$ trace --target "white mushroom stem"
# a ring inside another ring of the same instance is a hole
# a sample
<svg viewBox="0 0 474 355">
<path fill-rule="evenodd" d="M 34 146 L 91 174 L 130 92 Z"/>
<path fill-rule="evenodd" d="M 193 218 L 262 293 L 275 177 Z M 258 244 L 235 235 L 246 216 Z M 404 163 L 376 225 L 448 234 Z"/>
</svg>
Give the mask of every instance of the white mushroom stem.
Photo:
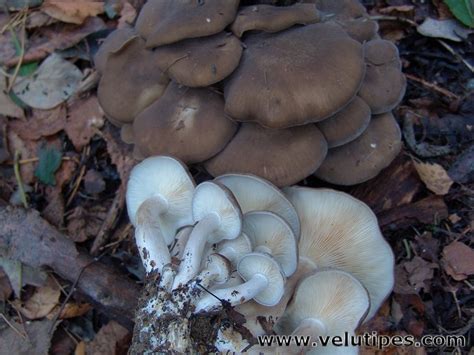
<svg viewBox="0 0 474 355">
<path fill-rule="evenodd" d="M 183 253 L 183 259 L 180 265 L 179 271 L 173 283 L 173 289 L 177 288 L 181 283 L 182 286 L 198 274 L 205 245 L 207 242 L 207 236 L 218 228 L 221 223 L 221 219 L 215 212 L 207 215 L 196 224 L 190 236 Z"/>
<path fill-rule="evenodd" d="M 264 274 L 255 274 L 246 282 L 236 286 L 223 289 L 218 289 L 213 291 L 213 295 L 207 294 L 196 303 L 196 312 L 203 311 L 208 311 L 221 305 L 220 299 L 229 302 L 234 306 L 246 302 L 253 298 L 269 285 L 269 280 Z"/>
<path fill-rule="evenodd" d="M 171 264 L 168 264 L 163 267 L 160 282 L 160 286 L 167 291 L 170 291 L 172 286 L 175 275 L 175 272 Z"/>
<path fill-rule="evenodd" d="M 219 271 L 212 268 L 207 268 L 200 272 L 198 276 L 197 277 L 200 281 L 199 283 L 202 287 L 207 288 L 210 286 L 219 275 Z"/>
<path fill-rule="evenodd" d="M 160 273 L 165 264 L 172 262 L 168 248 L 158 221 L 160 214 L 168 208 L 166 201 L 159 197 L 154 197 L 148 199 L 142 203 L 137 211 L 135 237 L 137 246 L 144 266 L 147 273 L 157 269 Z"/>
<path fill-rule="evenodd" d="M 271 255 L 273 255 L 272 251 L 269 247 L 262 245 L 258 245 L 260 246 L 256 246 L 254 249 L 255 252 L 265 253 Z"/>
<path fill-rule="evenodd" d="M 315 342 L 319 341 L 319 337 L 327 335 L 327 329 L 323 322 L 318 319 L 314 318 L 307 318 L 302 320 L 298 327 L 292 332 L 292 335 L 297 336 L 311 336 L 311 342 Z M 287 354 L 300 354 L 308 347 L 298 346 L 295 344 L 291 344 L 287 349 Z"/>
</svg>

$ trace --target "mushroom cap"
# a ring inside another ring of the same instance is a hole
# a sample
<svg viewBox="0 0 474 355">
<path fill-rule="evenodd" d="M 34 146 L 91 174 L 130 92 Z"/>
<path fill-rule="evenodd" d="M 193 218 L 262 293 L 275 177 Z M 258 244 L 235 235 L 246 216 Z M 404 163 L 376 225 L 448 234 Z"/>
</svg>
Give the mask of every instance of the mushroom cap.
<svg viewBox="0 0 474 355">
<path fill-rule="evenodd" d="M 332 148 L 343 145 L 359 137 L 366 129 L 370 123 L 371 113 L 369 106 L 363 100 L 356 96 L 347 106 L 333 116 L 316 124 L 326 138 L 328 144 L 328 148 Z"/>
<path fill-rule="evenodd" d="M 220 32 L 234 20 L 239 2 L 238 0 L 205 0 L 207 1 L 195 0 L 180 1 L 172 0 L 149 0 L 143 7 L 138 17 L 136 24 L 136 28 L 139 34 L 146 39 L 146 46 L 150 48 L 172 43 L 185 39 L 209 36 Z"/>
<path fill-rule="evenodd" d="M 286 194 L 295 207 L 300 218 L 302 231 L 299 246 L 300 259 L 305 257 L 315 263 L 318 268 L 329 267 L 337 268 L 352 274 L 365 286 L 369 293 L 371 305 L 368 318 L 372 317 L 392 290 L 394 283 L 394 258 L 391 248 L 384 238 L 379 228 L 376 216 L 368 206 L 362 202 L 345 193 L 329 189 L 317 189 L 298 187 L 292 187 L 284 190 Z"/>
<path fill-rule="evenodd" d="M 322 23 L 293 28 L 274 34 L 261 33 L 250 36 L 245 41 L 246 46 L 239 66 L 230 77 L 224 89 L 227 113 L 234 119 L 241 121 L 254 121 L 268 128 L 282 128 L 320 121 L 334 114 L 351 101 L 359 89 L 365 73 L 362 45 L 349 37 L 341 27 L 333 23 Z"/>
<path fill-rule="evenodd" d="M 227 146 L 216 156 L 204 163 L 205 168 L 211 175 L 216 176 L 229 173 L 248 173 L 263 177 L 278 186 L 285 186 L 293 184 L 303 179 L 318 169 L 327 154 L 327 144 L 325 138 L 315 125 L 302 126 L 279 130 L 266 129 L 256 124 L 247 123 L 242 125 L 237 133 Z"/>
<path fill-rule="evenodd" d="M 248 235 L 255 250 L 261 247 L 268 248 L 270 253 L 276 261 L 278 261 L 286 277 L 290 276 L 296 271 L 298 260 L 297 242 L 291 227 L 280 217 L 272 212 L 264 211 L 252 211 L 244 215 L 242 228 L 244 233 Z"/>
<path fill-rule="evenodd" d="M 120 51 L 123 46 L 129 41 L 138 36 L 138 35 L 133 28 L 121 28 L 123 29 L 118 29 L 110 33 L 101 45 L 96 53 L 94 57 L 94 63 L 97 70 L 101 73 L 103 73 L 106 67 L 106 63 L 109 56 L 114 53 Z"/>
<path fill-rule="evenodd" d="M 329 17 L 333 21 L 342 26 L 349 36 L 362 43 L 363 42 L 371 39 L 377 34 L 378 28 L 377 22 L 370 19 L 364 6 L 360 2 L 359 0 L 303 0 L 302 3 L 308 3 L 315 4 L 317 9 Z"/>
<path fill-rule="evenodd" d="M 258 30 L 268 32 L 276 32 L 284 30 L 298 24 L 303 24 L 305 25 L 318 22 L 320 21 L 320 15 L 314 4 L 305 4 L 299 3 L 289 6 L 254 5 L 241 8 L 237 14 L 235 19 L 230 28 L 233 33 L 240 38 L 245 31 Z"/>
<path fill-rule="evenodd" d="M 219 254 L 215 253 L 208 255 L 205 261 L 205 268 L 216 271 L 217 275 L 213 282 L 218 284 L 222 284 L 228 281 L 232 270 L 231 268 L 231 264 L 229 260 L 223 256 Z"/>
<path fill-rule="evenodd" d="M 390 111 L 398 105 L 402 99 L 404 95 L 406 87 L 406 78 L 401 71 L 401 64 L 396 46 L 390 42 L 385 40 L 374 40 L 366 43 L 365 48 L 366 51 L 365 56 L 367 64 L 367 71 L 358 95 L 369 105 L 373 114 L 380 114 Z"/>
<path fill-rule="evenodd" d="M 272 212 L 283 218 L 289 224 L 292 229 L 296 239 L 298 240 L 300 235 L 300 223 L 299 218 L 294 207 L 280 190 L 270 182 L 262 178 L 248 174 L 227 174 L 216 177 L 215 180 L 231 190 L 240 206 L 243 214 L 252 211 L 263 210 Z"/>
<path fill-rule="evenodd" d="M 133 125 L 131 124 L 124 124 L 121 126 L 120 133 L 120 137 L 124 143 L 129 144 L 133 144 L 135 139 L 134 136 Z"/>
<path fill-rule="evenodd" d="M 126 198 L 128 214 L 132 224 L 136 226 L 137 221 L 136 214 L 142 203 L 151 198 L 159 198 L 166 207 L 166 210 L 156 217 L 165 240 L 168 245 L 172 243 L 178 229 L 182 227 L 193 223 L 191 215 L 191 206 L 195 184 L 185 165 L 179 161 L 173 158 L 165 156 L 158 156 L 145 159 L 133 168 L 127 185 Z"/>
<path fill-rule="evenodd" d="M 104 71 L 99 83 L 98 90 L 98 99 L 101 106 L 108 117 L 112 119 L 112 123 L 118 124 L 131 123 L 137 115 L 139 113 L 162 95 L 169 81 L 169 80 L 160 70 L 156 68 L 156 55 L 151 51 L 145 49 L 143 40 L 139 37 L 134 37 L 123 45 L 119 51 L 109 54 Z"/>
<path fill-rule="evenodd" d="M 292 334 L 304 320 L 313 319 L 320 322 L 325 330 L 326 334 L 313 334 L 313 337 L 319 335 L 340 336 L 346 332 L 353 333 L 365 317 L 370 305 L 368 293 L 362 284 L 350 273 L 335 269 L 322 269 L 307 276 L 298 283 L 292 300 L 277 324 L 277 331 L 281 334 Z"/>
<path fill-rule="evenodd" d="M 223 149 L 226 144 L 232 137 L 237 129 L 237 124 L 224 116 L 224 101 L 217 93 L 205 88 L 187 88 L 171 82 L 162 96 L 137 116 L 133 123 L 135 142 L 141 153 L 147 156 L 163 154 L 168 154 L 176 157 L 189 164 L 203 161 L 210 158 Z"/>
<path fill-rule="evenodd" d="M 240 276 L 247 281 L 257 274 L 264 275 L 268 280 L 268 286 L 257 295 L 253 299 L 260 304 L 270 307 L 278 304 L 284 292 L 284 288 L 285 278 L 278 262 L 274 258 L 267 254 L 255 252 L 254 253 L 250 253 L 242 257 L 239 262 L 237 269 Z"/>
<path fill-rule="evenodd" d="M 252 245 L 251 241 L 247 235 L 243 231 L 237 238 L 229 240 L 225 240 L 221 242 L 217 246 L 217 250 L 216 252 L 220 254 L 226 250 L 232 250 L 232 254 L 236 256 L 234 257 L 225 255 L 228 260 L 234 265 L 236 265 L 242 256 L 246 255 L 252 251 Z"/>
<path fill-rule="evenodd" d="M 326 158 L 315 174 L 318 178 L 331 183 L 342 185 L 354 185 L 368 180 L 376 176 L 379 172 L 390 164 L 400 151 L 402 146 L 400 129 L 391 112 L 380 115 L 373 116 L 367 129 L 358 138 L 347 144 L 329 150 Z"/>
<path fill-rule="evenodd" d="M 218 229 L 207 235 L 207 239 L 208 243 L 216 243 L 224 239 L 233 239 L 238 237 L 241 232 L 242 216 L 240 208 L 231 191 L 224 186 L 212 181 L 205 181 L 197 186 L 194 193 L 192 201 L 192 215 L 195 222 L 199 221 L 209 214 L 216 214 L 220 220 L 220 225 Z"/>
<path fill-rule="evenodd" d="M 212 36 L 186 40 L 176 43 L 156 48 L 157 59 L 156 63 L 159 68 L 177 82 L 188 87 L 205 87 L 216 83 L 222 80 L 231 74 L 238 65 L 242 52 L 242 44 L 238 38 L 228 33 L 222 32 Z"/>
</svg>

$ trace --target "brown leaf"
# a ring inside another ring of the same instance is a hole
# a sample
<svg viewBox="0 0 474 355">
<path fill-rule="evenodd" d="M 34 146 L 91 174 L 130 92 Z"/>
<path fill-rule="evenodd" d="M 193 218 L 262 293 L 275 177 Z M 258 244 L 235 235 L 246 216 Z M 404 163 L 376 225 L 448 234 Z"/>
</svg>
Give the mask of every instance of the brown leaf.
<svg viewBox="0 0 474 355">
<path fill-rule="evenodd" d="M 403 264 L 405 269 L 408 273 L 408 280 L 416 294 L 423 289 L 425 289 L 425 293 L 429 291 L 429 285 L 425 281 L 431 280 L 434 275 L 433 269 L 438 268 L 437 264 L 427 262 L 419 256 L 415 256 L 412 260 Z"/>
<path fill-rule="evenodd" d="M 474 274 L 474 250 L 465 244 L 457 241 L 454 241 L 443 249 L 443 256 L 442 260 L 444 269 L 452 278 L 458 281 L 464 280 L 470 275 Z"/>
<path fill-rule="evenodd" d="M 83 242 L 94 236 L 96 236 L 101 226 L 104 219 L 106 218 L 107 212 L 106 208 L 102 206 L 95 206 L 88 210 L 87 210 L 82 207 L 78 206 L 73 211 L 67 218 L 67 225 L 68 235 L 74 242 Z"/>
<path fill-rule="evenodd" d="M 63 309 L 59 317 L 61 319 L 65 319 L 70 318 L 79 317 L 85 314 L 92 309 L 91 305 L 87 303 L 67 303 Z"/>
<path fill-rule="evenodd" d="M 87 193 L 90 194 L 98 194 L 104 191 L 105 189 L 105 182 L 101 174 L 95 170 L 91 169 L 90 170 L 89 169 L 84 177 L 84 187 Z"/>
<path fill-rule="evenodd" d="M 23 59 L 23 63 L 38 61 L 44 58 L 54 51 L 66 49 L 78 43 L 84 38 L 90 34 L 102 30 L 106 28 L 104 21 L 97 17 L 93 17 L 86 20 L 82 26 L 70 24 L 59 23 L 37 29 L 27 41 L 25 53 Z M 13 40 L 8 32 L 0 36 L 0 62 L 9 67 L 16 65 L 20 57 L 17 56 Z"/>
<path fill-rule="evenodd" d="M 128 181 L 128 177 L 132 168 L 137 162 L 132 156 L 132 151 L 133 149 L 131 145 L 128 145 L 123 142 L 120 137 L 120 129 L 117 128 L 108 123 L 105 126 L 103 130 L 103 136 L 107 144 L 107 150 L 111 158 L 112 163 L 116 165 L 119 174 L 122 182 Z"/>
<path fill-rule="evenodd" d="M 124 2 L 123 6 L 120 12 L 120 18 L 119 18 L 117 27 L 118 29 L 131 27 L 133 24 L 137 16 L 137 12 L 135 8 L 128 2 Z"/>
<path fill-rule="evenodd" d="M 0 73 L 0 114 L 7 116 L 18 118 L 22 118 L 24 115 L 23 110 L 15 104 L 5 92 L 7 87 L 6 84 L 6 80 L 4 76 Z"/>
<path fill-rule="evenodd" d="M 81 151 L 84 146 L 88 144 L 91 138 L 96 134 L 97 130 L 103 126 L 104 122 L 104 115 L 102 109 L 101 109 L 96 96 L 90 96 L 88 99 L 75 101 L 68 109 L 67 123 L 65 127 L 65 130 L 68 136 L 71 140 L 76 150 Z"/>
<path fill-rule="evenodd" d="M 85 18 L 96 16 L 104 12 L 104 6 L 103 1 L 87 0 L 45 0 L 42 5 L 41 10 L 50 16 L 64 22 L 77 24 L 81 24 L 87 19 Z"/>
<path fill-rule="evenodd" d="M 1 267 L 0 268 L 0 302 L 5 302 L 11 295 L 13 291 L 11 287 L 9 279 Z"/>
<path fill-rule="evenodd" d="M 20 137 L 25 140 L 35 140 L 55 134 L 64 128 L 66 119 L 66 108 L 63 104 L 52 109 L 48 110 L 33 109 L 31 118 L 23 120 L 14 120 L 9 123 L 9 126 L 17 132 Z"/>
<path fill-rule="evenodd" d="M 422 181 L 424 182 L 428 189 L 438 195 L 444 195 L 448 193 L 452 184 L 453 184 L 453 180 L 449 176 L 444 168 L 440 165 L 435 163 L 435 164 L 426 163 L 414 161 L 414 165 Z"/>
<path fill-rule="evenodd" d="M 34 294 L 22 305 L 19 300 L 16 300 L 15 303 L 18 307 L 21 313 L 28 318 L 32 320 L 42 318 L 48 315 L 55 307 L 58 303 L 59 299 L 61 293 L 59 287 L 55 283 L 51 281 L 45 286 L 37 288 Z"/>
<path fill-rule="evenodd" d="M 99 331 L 92 342 L 86 344 L 86 354 L 117 354 L 126 353 L 131 337 L 129 331 L 116 322 L 111 320 L 107 325 L 103 326 Z"/>
</svg>

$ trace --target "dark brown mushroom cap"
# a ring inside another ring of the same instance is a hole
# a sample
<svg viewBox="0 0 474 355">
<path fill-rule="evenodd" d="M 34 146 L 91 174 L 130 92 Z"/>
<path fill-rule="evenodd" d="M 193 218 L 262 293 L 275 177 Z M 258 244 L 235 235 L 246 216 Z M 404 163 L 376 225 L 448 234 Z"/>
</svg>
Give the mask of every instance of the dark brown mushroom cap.
<svg viewBox="0 0 474 355">
<path fill-rule="evenodd" d="M 367 68 L 366 74 L 358 95 L 370 106 L 373 114 L 378 114 L 390 111 L 398 105 L 402 99 L 404 95 L 406 87 L 406 79 L 400 69 L 401 65 L 397 48 L 387 40 L 374 40 L 365 43 Z"/>
<path fill-rule="evenodd" d="M 169 80 L 156 66 L 156 56 L 152 51 L 145 49 L 144 40 L 139 37 L 134 37 L 125 44 L 118 52 L 110 54 L 107 60 L 106 67 L 104 71 L 98 87 L 98 99 L 102 108 L 107 116 L 115 124 L 131 123 L 140 112 L 161 96 L 169 81 Z"/>
<path fill-rule="evenodd" d="M 278 186 L 285 186 L 293 184 L 308 176 L 318 168 L 326 156 L 327 150 L 327 144 L 321 132 L 313 125 L 301 126 L 278 130 L 266 129 L 256 124 L 247 123 L 242 125 L 232 141 L 226 147 L 222 152 L 205 163 L 205 168 L 211 175 L 216 176 L 229 173 L 250 173 L 266 179 Z"/>
<path fill-rule="evenodd" d="M 143 6 L 136 23 L 136 28 L 139 34 L 146 39 L 146 46 L 150 48 L 172 43 L 185 39 L 209 36 L 220 32 L 234 20 L 239 2 L 238 0 L 155 0 L 150 0 Z"/>
<path fill-rule="evenodd" d="M 357 0 L 303 0 L 302 3 L 308 3 L 315 4 L 318 10 L 324 13 L 329 18 L 342 26 L 351 37 L 362 43 L 363 42 L 372 39 L 377 34 L 378 28 L 377 22 L 370 19 L 364 6 Z"/>
<path fill-rule="evenodd" d="M 361 44 L 350 38 L 340 26 L 332 23 L 325 23 L 293 28 L 276 34 L 262 33 L 250 36 L 245 42 L 246 46 L 239 66 L 234 72 L 225 86 L 226 113 L 238 121 L 254 121 L 266 127 L 275 128 L 283 128 L 320 121 L 334 114 L 352 100 L 359 88 L 365 73 L 365 66 Z"/>
<path fill-rule="evenodd" d="M 242 45 L 239 39 L 232 35 L 223 32 L 219 34 L 207 37 L 186 40 L 176 43 L 159 47 L 155 49 L 158 67 L 164 72 L 177 82 L 188 87 L 203 87 L 211 85 L 222 80 L 232 73 L 239 63 L 242 52 Z"/>
<path fill-rule="evenodd" d="M 252 30 L 258 30 L 268 32 L 276 32 L 284 30 L 298 24 L 308 24 L 315 23 L 320 21 L 320 14 L 317 10 L 315 4 L 293 4 L 295 5 L 282 7 L 281 6 L 261 5 L 248 6 L 241 8 L 237 14 L 235 21 L 231 25 L 230 29 L 236 36 L 241 37 L 244 32 Z"/>
<path fill-rule="evenodd" d="M 171 81 L 162 97 L 138 115 L 133 123 L 133 127 L 135 144 L 144 156 L 159 155 L 170 155 L 176 157 L 186 163 L 194 163 L 206 160 L 218 153 L 234 135 L 238 125 L 224 116 L 224 103 L 222 97 L 209 89 L 186 88 Z"/>
<path fill-rule="evenodd" d="M 382 115 L 373 117 L 368 127 L 364 133 L 355 140 L 345 145 L 329 150 L 325 160 L 315 174 L 318 178 L 331 183 L 342 185 L 351 185 L 360 183 L 368 180 L 374 177 L 383 169 L 389 165 L 398 154 L 401 148 L 401 133 L 398 125 L 391 113 L 386 113 Z"/>
<path fill-rule="evenodd" d="M 110 33 L 105 40 L 101 45 L 99 49 L 96 53 L 94 57 L 94 63 L 96 68 L 100 73 L 104 72 L 106 66 L 106 62 L 110 54 L 118 52 L 127 42 L 131 40 L 138 35 L 132 28 L 125 28 L 121 29 L 118 29 Z"/>
<path fill-rule="evenodd" d="M 355 139 L 363 133 L 369 124 L 371 116 L 371 112 L 369 107 L 363 100 L 356 96 L 346 107 L 331 117 L 316 124 L 325 137 L 328 143 L 328 147 L 332 148 L 343 145 Z"/>
</svg>

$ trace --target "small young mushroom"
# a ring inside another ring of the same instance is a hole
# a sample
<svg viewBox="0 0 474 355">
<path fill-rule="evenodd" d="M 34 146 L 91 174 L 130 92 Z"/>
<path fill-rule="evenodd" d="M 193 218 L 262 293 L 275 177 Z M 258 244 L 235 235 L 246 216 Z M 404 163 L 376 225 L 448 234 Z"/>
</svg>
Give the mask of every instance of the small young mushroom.
<svg viewBox="0 0 474 355">
<path fill-rule="evenodd" d="M 368 42 L 364 44 L 365 53 L 365 57 L 367 65 L 367 71 L 358 94 L 369 106 L 373 114 L 380 114 L 390 111 L 398 105 L 402 99 L 404 95 L 406 87 L 406 78 L 401 71 L 401 64 L 397 47 L 389 41 L 376 39 Z"/>
<path fill-rule="evenodd" d="M 177 160 L 170 157 L 162 156 L 145 159 L 132 169 L 127 186 L 126 199 L 129 218 L 136 229 L 136 241 L 142 260 L 147 272 L 154 270 L 161 270 L 163 266 L 170 262 L 170 256 L 167 246 L 173 242 L 176 232 L 179 228 L 192 223 L 191 210 L 192 195 L 195 188 L 194 182 L 183 164 Z"/>
<path fill-rule="evenodd" d="M 357 96 L 347 106 L 333 116 L 316 124 L 326 138 L 328 144 L 328 148 L 334 148 L 349 143 L 361 135 L 367 128 L 370 122 L 371 116 L 371 110 L 364 100 L 363 100 Z"/>
<path fill-rule="evenodd" d="M 323 180 L 334 184 L 345 185 L 354 185 L 368 180 L 376 176 L 379 172 L 390 164 L 400 151 L 402 145 L 400 128 L 391 113 L 384 113 L 386 114 L 372 116 L 371 120 L 368 127 L 359 137 L 345 145 L 338 147 L 329 150 L 326 158 L 314 175 Z"/>
<path fill-rule="evenodd" d="M 200 0 L 189 0 L 185 1 L 167 0 L 150 0 L 143 7 L 138 17 L 136 24 L 136 28 L 139 34 L 146 39 L 147 48 L 151 48 L 176 42 L 186 39 L 209 36 L 220 32 L 234 20 L 239 2 L 238 0 L 208 0 L 204 1 Z"/>
<path fill-rule="evenodd" d="M 236 123 L 226 118 L 224 114 L 224 102 L 218 94 L 206 88 L 187 88 L 171 82 L 161 97 L 137 116 L 133 123 L 134 141 L 140 152 L 145 156 L 165 154 L 174 156 L 186 163 L 197 163 L 208 159 L 220 152 L 234 135 L 238 127 Z"/>
<path fill-rule="evenodd" d="M 369 293 L 371 306 L 368 319 L 372 317 L 392 290 L 394 283 L 394 258 L 393 253 L 389 245 L 385 240 L 379 228 L 376 216 L 368 206 L 362 202 L 345 193 L 329 189 L 317 189 L 298 187 L 285 188 L 286 194 L 295 207 L 301 221 L 301 235 L 298 247 L 301 261 L 315 264 L 316 268 L 334 267 L 352 274 L 362 283 Z"/>
<path fill-rule="evenodd" d="M 98 87 L 98 99 L 103 110 L 111 122 L 117 125 L 121 125 L 125 123 L 131 123 L 140 112 L 162 95 L 170 79 L 156 68 L 156 54 L 145 48 L 144 40 L 138 36 L 134 36 L 121 46 L 119 50 L 108 55 Z"/>
<path fill-rule="evenodd" d="M 107 61 L 110 55 L 119 51 L 131 40 L 139 35 L 131 28 L 121 28 L 123 29 L 118 29 L 110 33 L 105 40 L 101 45 L 98 50 L 94 56 L 94 64 L 97 70 L 102 74 L 105 70 Z"/>
<path fill-rule="evenodd" d="M 251 211 L 263 210 L 272 212 L 283 218 L 289 224 L 292 229 L 296 239 L 298 240 L 300 235 L 300 223 L 299 218 L 294 207 L 280 190 L 270 182 L 257 176 L 248 174 L 227 174 L 216 177 L 215 180 L 232 191 L 244 214 Z"/>
<path fill-rule="evenodd" d="M 342 335 L 346 332 L 353 334 L 366 315 L 370 305 L 367 292 L 361 283 L 349 273 L 336 269 L 318 270 L 301 280 L 298 285 L 291 301 L 275 328 L 279 334 L 293 334 L 301 336 L 312 336 L 312 341 L 320 344 L 309 353 L 332 354 L 327 347 L 323 347 L 319 341 L 319 337 Z M 349 347 L 349 353 L 353 353 L 358 348 Z"/>
<path fill-rule="evenodd" d="M 204 269 L 199 273 L 197 277 L 200 281 L 200 285 L 206 288 L 213 284 L 213 283 L 222 284 L 228 281 L 231 273 L 231 265 L 229 260 L 223 256 L 219 254 L 214 253 L 209 255 L 206 259 Z"/>
<path fill-rule="evenodd" d="M 231 31 L 238 37 L 242 37 L 243 33 L 247 31 L 256 30 L 268 32 L 278 32 L 286 29 L 298 24 L 309 24 L 321 21 L 321 16 L 315 5 L 309 4 L 296 3 L 295 5 L 281 7 L 268 5 L 254 5 L 241 8 L 237 14 L 236 18 L 230 27 Z"/>
<path fill-rule="evenodd" d="M 241 232 L 241 228 L 242 218 L 240 209 L 231 192 L 226 188 L 214 182 L 207 181 L 198 185 L 195 190 L 192 200 L 192 214 L 194 222 L 197 222 L 189 238 L 184 251 L 178 274 L 175 279 L 173 289 L 185 284 L 190 280 L 198 273 L 204 249 L 207 243 L 217 243 L 225 239 L 233 239 L 238 237 Z"/>
<path fill-rule="evenodd" d="M 205 87 L 216 83 L 222 80 L 231 74 L 235 69 L 238 66 L 242 52 L 242 44 L 238 38 L 228 33 L 222 32 L 216 35 L 181 41 L 173 44 L 156 48 L 157 59 L 156 64 L 163 72 L 171 77 L 175 81 L 183 85 L 190 87 Z"/>
<path fill-rule="evenodd" d="M 218 289 L 213 291 L 214 296 L 210 295 L 206 295 L 199 300 L 196 305 L 196 311 L 205 310 L 210 310 L 221 305 L 220 299 L 226 300 L 234 306 L 245 302 L 252 299 L 261 304 L 270 307 L 278 304 L 283 294 L 285 279 L 280 266 L 276 260 L 269 255 L 255 252 L 246 255 L 240 260 L 237 268 L 240 275 L 246 282 L 239 285 L 223 289 Z"/>
<path fill-rule="evenodd" d="M 285 276 L 289 277 L 296 271 L 298 258 L 297 243 L 293 232 L 288 224 L 280 217 L 272 212 L 264 211 L 252 211 L 244 215 L 242 228 L 244 233 L 248 235 L 254 247 L 254 251 L 270 254 L 280 264 Z"/>
<path fill-rule="evenodd" d="M 327 144 L 325 138 L 315 125 L 300 126 L 277 130 L 273 129 L 266 129 L 256 124 L 247 123 L 242 125 L 236 135 L 220 153 L 204 163 L 206 170 L 213 176 L 231 173 L 248 173 L 263 177 L 278 186 L 286 186 L 296 183 L 317 170 L 325 158 L 327 151 Z"/>
<path fill-rule="evenodd" d="M 269 128 L 280 129 L 320 121 L 335 114 L 352 100 L 361 85 L 365 72 L 365 63 L 361 44 L 349 37 L 341 27 L 333 23 L 322 23 L 296 27 L 273 34 L 262 33 L 250 35 L 245 41 L 246 49 L 243 53 L 239 66 L 230 77 L 224 88 L 226 113 L 235 120 L 247 122 L 252 121 Z"/>
</svg>

